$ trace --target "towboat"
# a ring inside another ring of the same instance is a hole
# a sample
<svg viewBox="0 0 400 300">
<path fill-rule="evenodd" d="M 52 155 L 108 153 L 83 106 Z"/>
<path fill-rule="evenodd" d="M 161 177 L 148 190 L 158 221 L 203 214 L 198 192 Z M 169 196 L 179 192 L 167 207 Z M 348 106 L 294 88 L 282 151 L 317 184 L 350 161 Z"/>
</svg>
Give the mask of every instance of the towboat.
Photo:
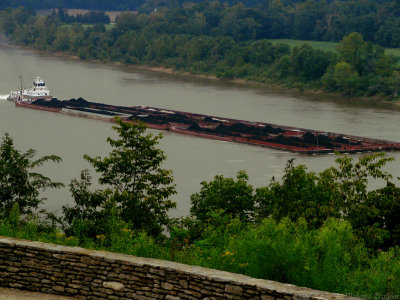
<svg viewBox="0 0 400 300">
<path fill-rule="evenodd" d="M 49 101 L 53 98 L 52 97 L 44 81 L 41 77 L 36 77 L 31 88 L 27 89 L 28 88 L 24 89 L 22 87 L 22 76 L 19 77 L 21 84 L 21 89 L 18 91 L 11 91 L 7 99 L 7 100 L 12 101 L 17 101 L 26 102 L 30 103 L 40 99 Z"/>
</svg>

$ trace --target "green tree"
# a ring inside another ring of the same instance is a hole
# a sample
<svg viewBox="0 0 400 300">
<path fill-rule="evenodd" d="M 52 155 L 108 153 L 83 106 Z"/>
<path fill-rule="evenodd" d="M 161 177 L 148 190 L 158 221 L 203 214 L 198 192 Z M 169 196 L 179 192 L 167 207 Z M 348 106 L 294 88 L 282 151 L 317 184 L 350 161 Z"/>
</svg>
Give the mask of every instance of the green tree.
<svg viewBox="0 0 400 300">
<path fill-rule="evenodd" d="M 91 177 L 88 170 L 85 170 L 81 172 L 80 180 L 74 179 L 69 185 L 71 193 L 75 203 L 75 207 L 64 206 L 62 207 L 63 213 L 61 224 L 62 224 L 62 228 L 67 235 L 78 237 L 82 243 L 86 239 L 95 239 L 97 235 L 105 234 L 107 230 L 105 227 L 110 214 L 109 213 L 113 206 L 108 200 L 111 193 L 110 190 L 102 190 L 90 191 L 89 188 L 91 185 Z"/>
<path fill-rule="evenodd" d="M 383 169 L 387 162 L 393 161 L 393 158 L 387 157 L 383 153 L 361 156 L 356 163 L 352 158 L 345 155 L 336 159 L 337 166 L 329 168 L 318 174 L 308 172 L 305 166 L 294 166 L 292 159 L 288 162 L 283 176 L 280 182 L 274 180 L 267 186 L 256 189 L 256 221 L 260 222 L 264 219 L 270 217 L 279 221 L 286 217 L 295 222 L 303 217 L 311 228 L 320 228 L 325 221 L 331 218 L 340 218 L 350 222 L 358 236 L 364 239 L 369 247 L 388 247 L 397 245 L 400 240 L 400 228 L 399 224 L 400 206 L 400 188 L 391 182 L 391 176 Z M 370 179 L 385 181 L 387 186 L 373 191 L 368 189 Z"/>
<path fill-rule="evenodd" d="M 209 182 L 205 181 L 201 182 L 202 187 L 200 192 L 196 193 L 191 196 L 191 204 L 192 202 L 191 212 L 199 221 L 206 222 L 210 217 L 213 212 L 223 210 L 223 214 L 231 217 L 229 218 L 237 218 L 247 222 L 253 219 L 254 209 L 254 191 L 252 186 L 248 184 L 248 175 L 243 171 L 238 171 L 236 182 L 233 178 L 226 178 L 221 175 L 215 176 L 213 181 Z"/>
<path fill-rule="evenodd" d="M 54 182 L 49 178 L 32 170 L 41 166 L 48 161 L 60 162 L 61 158 L 55 155 L 45 156 L 35 160 L 36 150 L 30 149 L 23 153 L 15 149 L 13 139 L 6 133 L 0 145 L 0 215 L 7 216 L 14 205 L 17 203 L 21 214 L 31 214 L 45 198 L 39 198 L 40 191 L 50 188 L 59 188 L 64 185 L 58 182 Z"/>
<path fill-rule="evenodd" d="M 341 211 L 343 218 L 349 221 L 358 235 L 366 240 L 367 244 L 371 247 L 390 245 L 394 245 L 394 241 L 399 241 L 399 230 L 398 223 L 395 224 L 398 217 L 393 214 L 399 213 L 400 199 L 398 198 L 399 190 L 391 181 L 392 175 L 387 172 L 383 169 L 386 164 L 394 160 L 394 158 L 388 157 L 383 153 L 368 155 L 359 158 L 357 163 L 353 163 L 353 158 L 344 155 L 335 160 L 339 167 L 331 167 L 320 174 L 321 178 L 328 178 L 335 190 L 338 207 L 341 207 Z M 369 179 L 381 180 L 387 183 L 385 188 L 370 191 L 368 188 Z"/>
<path fill-rule="evenodd" d="M 377 67 L 378 61 L 385 59 L 384 50 L 382 47 L 374 45 L 370 42 L 364 41 L 363 36 L 358 33 L 354 32 L 346 36 L 345 36 L 338 47 L 339 56 L 341 60 L 346 62 L 352 66 L 357 72 L 361 76 L 374 75 L 378 72 Z"/>
<path fill-rule="evenodd" d="M 330 63 L 329 56 L 325 53 L 319 50 L 314 49 L 308 45 L 305 44 L 300 47 L 294 47 L 292 57 L 293 70 L 294 74 L 300 79 L 304 81 L 317 80 L 323 76 L 327 69 Z"/>
<path fill-rule="evenodd" d="M 344 61 L 337 63 L 334 69 L 333 78 L 338 88 L 346 94 L 352 95 L 356 92 L 359 84 L 360 78 L 359 74 L 358 74 L 350 64 Z"/>
<path fill-rule="evenodd" d="M 288 161 L 281 182 L 277 181 L 273 178 L 270 184 L 266 187 L 256 189 L 257 201 L 257 212 L 256 217 L 258 222 L 261 222 L 264 218 L 271 217 L 277 220 L 280 220 L 287 217 L 293 221 L 296 221 L 303 217 L 312 228 L 319 228 L 328 219 L 334 217 L 341 217 L 340 210 L 334 183 L 328 176 L 321 177 L 312 172 L 308 172 L 304 165 L 294 166 L 293 159 Z"/>
<path fill-rule="evenodd" d="M 146 127 L 142 122 L 129 123 L 116 118 L 117 125 L 112 128 L 118 132 L 118 139 L 107 138 L 108 143 L 114 148 L 108 156 L 103 158 L 85 155 L 85 159 L 89 161 L 100 175 L 99 180 L 100 184 L 109 186 L 112 191 L 112 200 L 115 204 L 123 221 L 127 222 L 136 230 L 144 230 L 150 234 L 157 235 L 161 233 L 164 225 L 169 224 L 168 210 L 176 207 L 176 203 L 167 198 L 176 193 L 171 170 L 160 168 L 166 157 L 163 151 L 156 147 L 161 135 L 154 136 L 150 134 L 145 135 Z"/>
</svg>

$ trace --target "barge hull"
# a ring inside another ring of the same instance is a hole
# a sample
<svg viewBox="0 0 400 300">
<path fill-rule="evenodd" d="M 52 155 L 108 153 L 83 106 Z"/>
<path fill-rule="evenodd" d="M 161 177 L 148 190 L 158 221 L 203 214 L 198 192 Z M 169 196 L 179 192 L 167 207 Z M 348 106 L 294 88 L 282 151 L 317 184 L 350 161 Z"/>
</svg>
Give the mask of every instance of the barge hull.
<svg viewBox="0 0 400 300">
<path fill-rule="evenodd" d="M 391 151 L 400 151 L 400 143 L 378 139 L 340 134 L 341 133 L 328 132 L 260 122 L 254 122 L 192 113 L 144 106 L 127 107 L 90 102 L 80 98 L 62 101 L 55 99 L 48 101 L 43 100 L 30 103 L 22 102 L 15 102 L 16 106 L 52 112 L 56 112 L 74 116 L 110 121 L 114 121 L 116 115 L 126 122 L 132 122 L 143 121 L 149 128 L 160 130 L 167 130 L 176 133 L 224 141 L 234 142 L 293 152 L 308 154 L 325 154 L 337 152 L 344 153 Z"/>
</svg>

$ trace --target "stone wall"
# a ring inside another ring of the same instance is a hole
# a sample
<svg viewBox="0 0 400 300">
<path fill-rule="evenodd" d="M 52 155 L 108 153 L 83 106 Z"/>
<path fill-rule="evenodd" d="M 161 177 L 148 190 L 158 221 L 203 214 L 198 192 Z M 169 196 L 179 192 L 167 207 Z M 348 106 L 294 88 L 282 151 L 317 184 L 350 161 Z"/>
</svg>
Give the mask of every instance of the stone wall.
<svg viewBox="0 0 400 300">
<path fill-rule="evenodd" d="M 89 250 L 81 248 L 64 246 L 21 240 L 5 237 L 0 237 L 0 286 L 54 294 L 73 296 L 83 299 L 208 299 L 229 299 L 300 300 L 347 299 L 344 295 L 328 293 L 265 280 L 256 279 L 241 275 L 194 266 L 153 259 L 149 259 L 114 253 Z"/>
</svg>

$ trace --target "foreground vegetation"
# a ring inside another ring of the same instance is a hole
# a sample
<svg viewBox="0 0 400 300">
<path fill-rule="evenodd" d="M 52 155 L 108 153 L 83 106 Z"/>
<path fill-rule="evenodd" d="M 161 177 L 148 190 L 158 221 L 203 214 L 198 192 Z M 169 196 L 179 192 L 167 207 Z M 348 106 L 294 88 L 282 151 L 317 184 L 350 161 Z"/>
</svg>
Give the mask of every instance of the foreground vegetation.
<svg viewBox="0 0 400 300">
<path fill-rule="evenodd" d="M 116 118 L 117 139 L 107 139 L 113 150 L 105 157 L 84 157 L 93 165 L 103 189 L 91 190 L 91 176 L 87 170 L 83 170 L 79 179 L 72 180 L 69 185 L 74 204 L 63 208 L 60 215 L 37 209 L 44 200 L 39 198 L 39 190 L 62 187 L 34 170 L 44 162 L 61 160 L 56 156 L 47 156 L 37 159 L 33 150 L 21 152 L 15 148 L 11 136 L 5 135 L 0 146 L 0 235 L 120 252 L 140 256 L 164 259 L 245 274 L 255 277 L 276 280 L 328 291 L 363 295 L 367 293 L 390 297 L 400 293 L 400 188 L 395 185 L 390 174 L 384 171 L 385 164 L 393 160 L 383 154 L 366 155 L 355 162 L 348 156 L 339 156 L 337 165 L 317 174 L 307 171 L 306 166 L 295 166 L 292 159 L 288 162 L 281 181 L 273 179 L 267 186 L 255 188 L 249 184 L 246 172 L 239 171 L 236 179 L 217 176 L 210 182 L 202 182 L 200 191 L 191 195 L 191 216 L 169 219 L 167 212 L 176 205 L 168 198 L 176 192 L 171 171 L 161 168 L 166 155 L 156 147 L 161 136 L 146 134 L 144 124 L 125 123 Z M 368 189 L 368 179 L 385 181 L 385 186 L 374 190 Z"/>
<path fill-rule="evenodd" d="M 239 7 L 226 8 L 215 4 L 204 4 L 181 10 L 168 10 L 146 14 L 125 13 L 120 15 L 111 29 L 107 30 L 103 23 L 88 27 L 78 23 L 72 23 L 67 13 L 62 10 L 49 16 L 35 16 L 33 12 L 22 8 L 8 9 L 1 13 L 0 26 L 3 30 L 16 44 L 49 51 L 59 51 L 78 56 L 82 59 L 166 67 L 194 74 L 212 75 L 222 79 L 242 79 L 283 85 L 293 88 L 326 90 L 353 96 L 381 96 L 392 99 L 397 98 L 400 75 L 395 57 L 386 55 L 383 47 L 364 40 L 361 34 L 353 32 L 344 37 L 335 52 L 316 49 L 306 44 L 292 47 L 282 43 L 273 43 L 259 37 L 244 23 L 238 21 L 245 8 Z M 229 12 L 233 16 L 227 24 L 216 21 Z M 210 12 L 216 12 L 215 25 L 211 25 L 211 17 L 207 17 Z"/>
</svg>

